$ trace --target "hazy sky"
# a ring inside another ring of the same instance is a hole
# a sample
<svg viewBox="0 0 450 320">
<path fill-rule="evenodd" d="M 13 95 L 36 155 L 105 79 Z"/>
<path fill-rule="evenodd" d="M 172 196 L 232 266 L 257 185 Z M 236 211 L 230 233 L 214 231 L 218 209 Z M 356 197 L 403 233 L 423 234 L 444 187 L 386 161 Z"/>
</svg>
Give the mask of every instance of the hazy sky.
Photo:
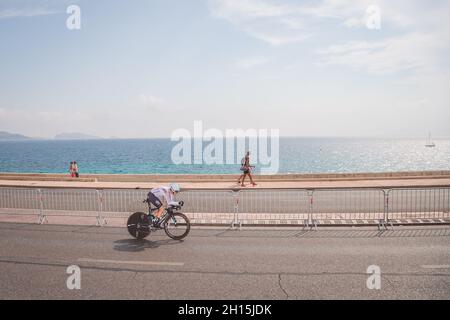
<svg viewBox="0 0 450 320">
<path fill-rule="evenodd" d="M 318 0 L 314 1 L 238 0 L 0 0 L 0 130 L 48 138 L 62 132 L 80 132 L 107 137 L 167 137 L 176 128 L 193 129 L 193 120 L 203 120 L 205 128 L 278 128 L 283 136 L 407 136 L 425 137 L 430 130 L 434 136 L 450 136 L 450 79 L 449 75 L 450 1 L 388 0 Z M 66 26 L 67 6 L 77 4 L 81 10 L 81 30 L 69 30 Z M 370 4 L 376 4 L 381 10 L 381 29 L 370 29 L 366 26 L 369 15 L 365 12 Z"/>
</svg>

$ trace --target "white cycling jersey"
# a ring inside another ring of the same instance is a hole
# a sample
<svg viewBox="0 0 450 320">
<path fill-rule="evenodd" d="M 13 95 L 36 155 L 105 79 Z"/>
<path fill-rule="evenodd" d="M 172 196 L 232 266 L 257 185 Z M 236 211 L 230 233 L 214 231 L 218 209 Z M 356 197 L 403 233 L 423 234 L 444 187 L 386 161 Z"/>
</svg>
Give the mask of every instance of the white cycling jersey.
<svg viewBox="0 0 450 320">
<path fill-rule="evenodd" d="M 175 201 L 174 195 L 171 191 L 169 187 L 161 186 L 162 187 L 153 188 L 151 191 L 159 200 L 167 206 L 169 204 L 174 201 Z"/>
</svg>

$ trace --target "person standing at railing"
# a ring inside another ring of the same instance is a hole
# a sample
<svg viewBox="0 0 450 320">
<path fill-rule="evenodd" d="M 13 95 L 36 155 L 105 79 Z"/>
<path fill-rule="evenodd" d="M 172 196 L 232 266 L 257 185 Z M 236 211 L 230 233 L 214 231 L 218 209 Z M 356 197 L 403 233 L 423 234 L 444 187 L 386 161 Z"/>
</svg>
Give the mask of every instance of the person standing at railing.
<svg viewBox="0 0 450 320">
<path fill-rule="evenodd" d="M 72 178 L 75 177 L 74 164 L 74 162 L 72 161 L 70 162 L 69 171 L 70 175 Z"/>
<path fill-rule="evenodd" d="M 76 161 L 73 162 L 74 173 L 75 177 L 77 177 L 78 179 L 79 175 L 78 166 Z"/>
</svg>

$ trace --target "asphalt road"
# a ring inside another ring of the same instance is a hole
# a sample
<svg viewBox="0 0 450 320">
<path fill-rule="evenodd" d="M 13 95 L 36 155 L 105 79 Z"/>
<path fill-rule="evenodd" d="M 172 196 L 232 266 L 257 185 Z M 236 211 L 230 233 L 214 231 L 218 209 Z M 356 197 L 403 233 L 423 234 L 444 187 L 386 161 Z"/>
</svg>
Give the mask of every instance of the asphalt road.
<svg viewBox="0 0 450 320">
<path fill-rule="evenodd" d="M 124 228 L 65 226 L 0 223 L 0 299 L 292 299 L 450 299 L 450 226 L 420 227 L 398 227 L 393 231 L 380 232 L 372 228 L 323 228 L 318 231 L 303 231 L 299 229 L 256 229 L 248 230 L 206 229 L 193 229 L 185 241 L 179 242 L 168 239 L 163 233 L 153 234 L 145 240 L 140 241 L 132 239 Z M 368 289 L 366 283 L 369 276 L 366 269 L 372 264 L 381 267 L 381 289 Z M 66 283 L 69 276 L 66 272 L 69 265 L 80 266 L 80 289 L 69 290 Z"/>
</svg>

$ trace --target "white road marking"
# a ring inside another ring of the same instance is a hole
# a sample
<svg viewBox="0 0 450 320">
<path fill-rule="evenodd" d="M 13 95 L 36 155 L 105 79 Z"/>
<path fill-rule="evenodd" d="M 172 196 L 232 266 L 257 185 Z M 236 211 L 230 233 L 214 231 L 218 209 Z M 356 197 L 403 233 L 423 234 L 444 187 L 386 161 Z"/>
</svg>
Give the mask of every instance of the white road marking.
<svg viewBox="0 0 450 320">
<path fill-rule="evenodd" d="M 427 269 L 450 269 L 450 265 L 423 265 L 420 267 Z"/>
<path fill-rule="evenodd" d="M 183 263 L 179 262 L 175 262 L 153 261 L 138 261 L 116 260 L 111 260 L 97 259 L 83 258 L 79 258 L 78 261 L 81 262 L 103 263 L 122 264 L 144 265 L 148 265 L 167 266 L 182 266 L 185 264 Z"/>
</svg>

